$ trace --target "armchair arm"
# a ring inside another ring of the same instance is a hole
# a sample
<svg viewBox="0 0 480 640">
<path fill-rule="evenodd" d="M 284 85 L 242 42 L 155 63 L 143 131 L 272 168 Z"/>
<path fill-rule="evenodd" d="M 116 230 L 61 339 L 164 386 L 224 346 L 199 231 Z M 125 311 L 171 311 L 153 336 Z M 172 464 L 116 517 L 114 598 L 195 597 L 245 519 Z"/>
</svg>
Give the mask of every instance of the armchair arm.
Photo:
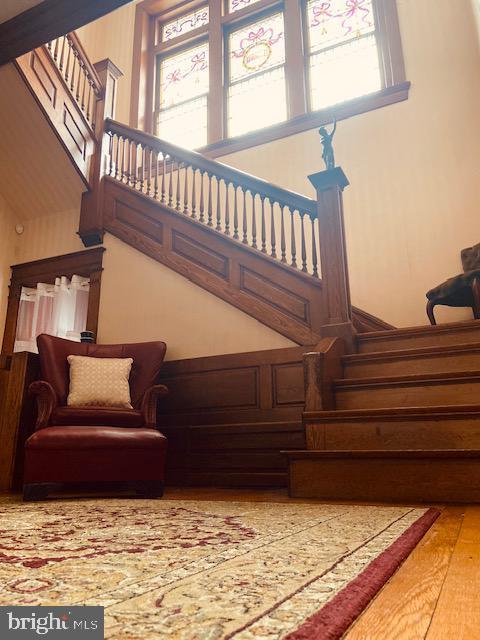
<svg viewBox="0 0 480 640">
<path fill-rule="evenodd" d="M 141 411 L 143 415 L 146 428 L 156 428 L 157 424 L 157 408 L 158 398 L 168 395 L 168 388 L 164 385 L 155 385 L 151 387 L 145 392 L 141 405 Z"/>
<path fill-rule="evenodd" d="M 31 383 L 29 387 L 29 396 L 36 396 L 37 402 L 37 419 L 35 427 L 36 430 L 44 428 L 48 426 L 53 410 L 57 407 L 58 402 L 56 394 L 52 386 L 46 381 L 39 380 Z"/>
</svg>

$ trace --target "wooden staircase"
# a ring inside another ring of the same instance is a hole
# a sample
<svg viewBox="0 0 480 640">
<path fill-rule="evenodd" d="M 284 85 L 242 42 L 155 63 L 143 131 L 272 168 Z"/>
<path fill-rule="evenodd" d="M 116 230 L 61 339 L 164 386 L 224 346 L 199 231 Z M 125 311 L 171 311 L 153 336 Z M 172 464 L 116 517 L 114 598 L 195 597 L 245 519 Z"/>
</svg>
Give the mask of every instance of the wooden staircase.
<svg viewBox="0 0 480 640">
<path fill-rule="evenodd" d="M 364 334 L 357 337 L 358 353 L 341 356 L 339 364 L 341 374 L 332 380 L 332 400 L 318 410 L 309 406 L 303 416 L 306 432 L 307 450 L 288 453 L 290 468 L 290 489 L 293 496 L 376 501 L 445 501 L 470 502 L 480 500 L 480 321 L 431 327 L 417 327 Z M 324 366 L 319 378 L 328 374 L 328 367 Z M 311 379 L 310 384 L 318 384 L 317 379 Z"/>
</svg>

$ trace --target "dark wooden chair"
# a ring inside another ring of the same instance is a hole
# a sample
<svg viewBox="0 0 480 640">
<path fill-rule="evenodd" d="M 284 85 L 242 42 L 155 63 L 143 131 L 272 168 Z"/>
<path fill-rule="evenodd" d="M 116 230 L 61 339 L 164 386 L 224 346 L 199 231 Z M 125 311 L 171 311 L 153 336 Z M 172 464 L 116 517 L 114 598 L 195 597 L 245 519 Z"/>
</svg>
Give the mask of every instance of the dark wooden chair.
<svg viewBox="0 0 480 640">
<path fill-rule="evenodd" d="M 468 248 L 461 250 L 461 257 L 463 273 L 455 276 L 427 292 L 426 296 L 428 300 L 426 311 L 431 324 L 436 326 L 436 321 L 434 315 L 434 307 L 437 305 L 444 305 L 454 307 L 471 307 L 475 319 L 480 319 L 480 243 Z"/>
</svg>

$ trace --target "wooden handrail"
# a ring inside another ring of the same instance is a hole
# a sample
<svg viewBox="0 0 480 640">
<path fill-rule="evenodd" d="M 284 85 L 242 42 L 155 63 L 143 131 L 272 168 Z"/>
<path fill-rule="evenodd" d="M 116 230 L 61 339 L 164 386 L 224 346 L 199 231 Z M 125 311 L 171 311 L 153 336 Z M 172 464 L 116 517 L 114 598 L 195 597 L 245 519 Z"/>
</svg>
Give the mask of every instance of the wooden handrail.
<svg viewBox="0 0 480 640">
<path fill-rule="evenodd" d="M 96 70 L 90 61 L 86 52 L 82 44 L 75 31 L 67 34 L 67 38 L 71 41 L 73 47 L 77 51 L 82 62 L 92 81 L 94 90 L 97 97 L 98 98 L 102 96 L 104 88 Z"/>
<path fill-rule="evenodd" d="M 281 188 L 255 176 L 210 159 L 194 151 L 187 150 L 157 137 L 107 118 L 105 125 L 105 132 L 133 142 L 160 154 L 168 156 L 177 162 L 183 163 L 210 175 L 240 187 L 244 190 L 268 198 L 273 202 L 288 206 L 294 210 L 307 213 L 315 218 L 317 205 L 316 201 L 295 192 Z"/>
</svg>

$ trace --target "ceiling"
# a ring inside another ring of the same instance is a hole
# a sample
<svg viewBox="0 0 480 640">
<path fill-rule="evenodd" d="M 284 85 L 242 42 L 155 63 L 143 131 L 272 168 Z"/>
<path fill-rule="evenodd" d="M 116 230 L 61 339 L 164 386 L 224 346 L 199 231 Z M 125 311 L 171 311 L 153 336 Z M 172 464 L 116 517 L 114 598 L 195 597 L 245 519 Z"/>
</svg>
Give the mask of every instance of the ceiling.
<svg viewBox="0 0 480 640">
<path fill-rule="evenodd" d="M 0 24 L 27 10 L 36 5 L 40 4 L 44 0 L 0 0 Z"/>
</svg>

